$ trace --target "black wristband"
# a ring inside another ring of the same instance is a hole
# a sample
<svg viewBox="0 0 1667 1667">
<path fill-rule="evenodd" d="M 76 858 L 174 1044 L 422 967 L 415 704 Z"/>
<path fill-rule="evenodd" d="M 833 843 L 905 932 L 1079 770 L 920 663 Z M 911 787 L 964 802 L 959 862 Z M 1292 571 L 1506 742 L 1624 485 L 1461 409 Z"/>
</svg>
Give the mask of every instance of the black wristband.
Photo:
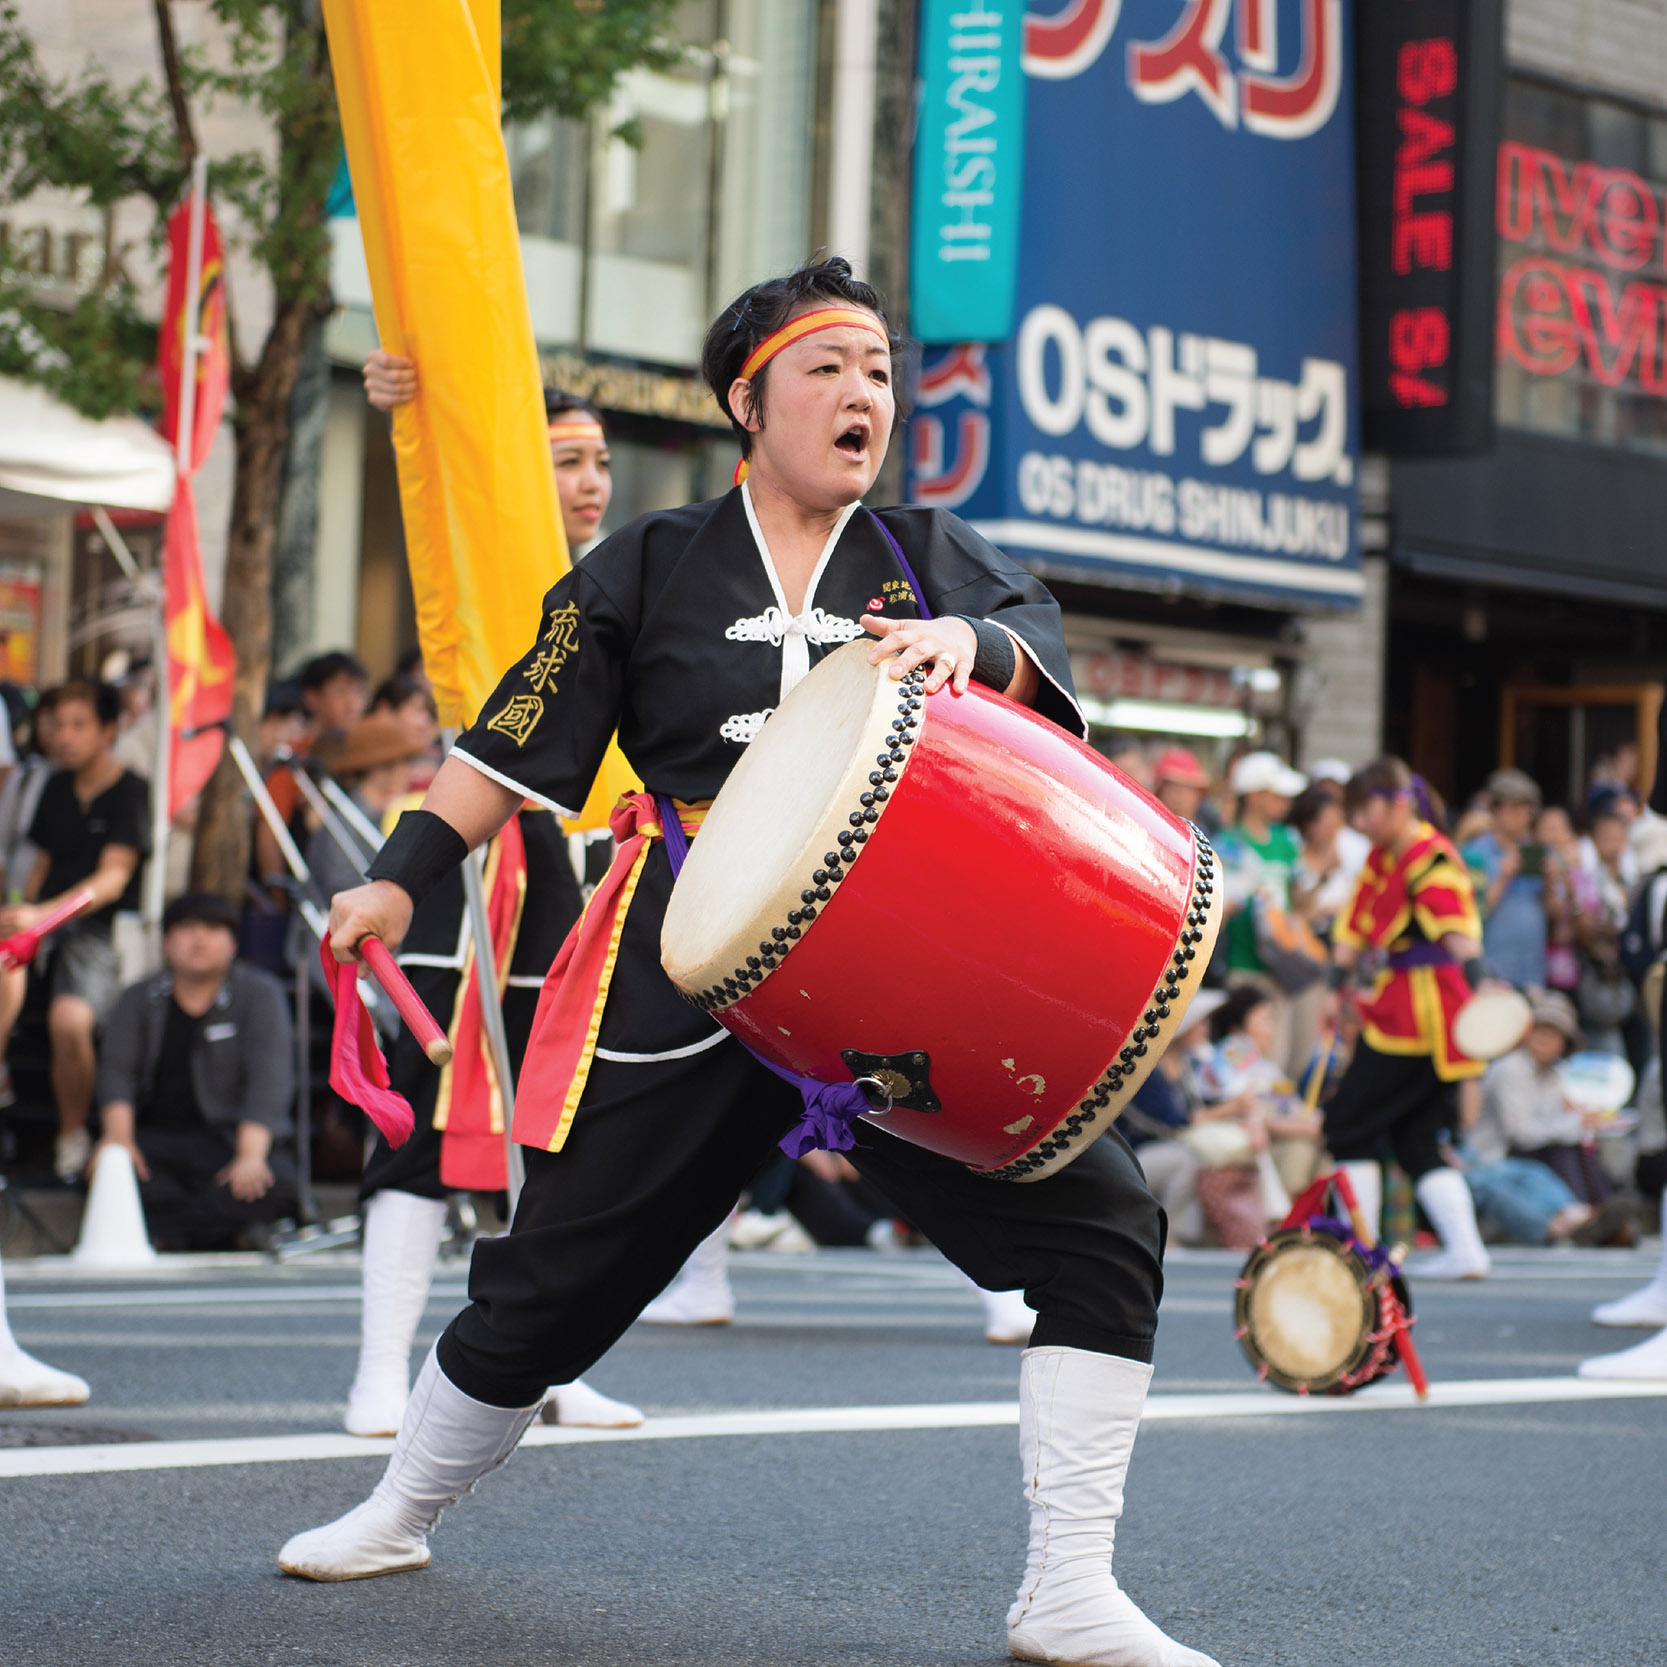
<svg viewBox="0 0 1667 1667">
<path fill-rule="evenodd" d="M 971 626 L 977 639 L 977 653 L 971 673 L 972 678 L 988 687 L 1003 691 L 1011 684 L 1017 668 L 1017 652 L 1009 635 L 1002 627 L 989 620 L 974 619 L 968 616 L 956 616 Z"/>
<path fill-rule="evenodd" d="M 1475 956 L 1462 963 L 1461 972 L 1473 991 L 1483 982 L 1494 975 L 1484 956 Z"/>
<path fill-rule="evenodd" d="M 467 843 L 442 817 L 422 809 L 406 811 L 366 870 L 367 879 L 391 881 L 409 894 L 414 907 L 421 904 L 441 878 L 462 862 L 468 853 Z"/>
<path fill-rule="evenodd" d="M 1351 982 L 1354 971 L 1353 967 L 1346 967 L 1332 962 L 1327 971 L 1328 989 L 1333 992 L 1341 991 Z"/>
</svg>

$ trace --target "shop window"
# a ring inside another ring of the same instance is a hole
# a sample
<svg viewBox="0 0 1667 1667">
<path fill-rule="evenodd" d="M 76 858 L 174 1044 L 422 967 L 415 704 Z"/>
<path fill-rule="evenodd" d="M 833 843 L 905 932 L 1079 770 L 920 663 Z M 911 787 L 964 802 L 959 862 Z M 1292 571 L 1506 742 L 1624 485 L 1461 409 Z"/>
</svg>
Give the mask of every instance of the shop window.
<svg viewBox="0 0 1667 1667">
<path fill-rule="evenodd" d="M 1667 117 L 1616 101 L 1512 77 L 1507 83 L 1495 211 L 1499 256 L 1495 399 L 1497 420 L 1504 425 L 1667 456 Z"/>
<path fill-rule="evenodd" d="M 527 247 L 527 276 L 535 328 L 542 345 L 577 348 L 641 362 L 693 368 L 708 319 L 741 287 L 797 264 L 809 251 L 816 74 L 816 6 L 771 0 L 683 0 L 674 23 L 686 54 L 672 69 L 624 75 L 607 107 L 587 123 L 549 119 L 510 128 L 506 136 L 518 218 L 524 240 L 547 240 L 544 247 Z"/>
</svg>

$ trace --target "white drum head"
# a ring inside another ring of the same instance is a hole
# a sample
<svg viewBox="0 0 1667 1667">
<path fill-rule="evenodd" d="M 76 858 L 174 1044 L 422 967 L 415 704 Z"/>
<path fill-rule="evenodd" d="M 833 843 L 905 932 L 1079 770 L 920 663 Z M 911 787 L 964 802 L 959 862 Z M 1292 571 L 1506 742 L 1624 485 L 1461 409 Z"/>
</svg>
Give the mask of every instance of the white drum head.
<svg viewBox="0 0 1667 1667">
<path fill-rule="evenodd" d="M 821 660 L 763 725 L 712 804 L 674 888 L 663 925 L 660 955 L 668 976 L 685 989 L 698 990 L 723 981 L 801 902 L 801 896 L 862 794 L 897 710 L 901 691 L 884 666 L 869 665 L 867 639 L 848 644 Z"/>
<path fill-rule="evenodd" d="M 1611 1115 L 1630 1102 L 1636 1084 L 1635 1074 L 1627 1059 L 1601 1052 L 1589 1051 L 1576 1054 L 1563 1061 L 1560 1070 L 1564 1097 L 1580 1110 Z"/>
<path fill-rule="evenodd" d="M 1488 1061 L 1501 1057 L 1521 1044 L 1532 1025 L 1530 1002 L 1515 989 L 1498 987 L 1479 990 L 1460 1009 L 1454 1021 L 1454 1040 L 1464 1055 L 1473 1060 Z"/>
<path fill-rule="evenodd" d="M 1341 1256 L 1318 1243 L 1281 1246 L 1259 1272 L 1249 1296 L 1248 1315 L 1253 1339 L 1264 1360 L 1275 1370 L 1297 1380 L 1327 1379 L 1343 1369 L 1359 1351 L 1362 1338 L 1371 1330 L 1375 1314 L 1368 1292 Z"/>
</svg>

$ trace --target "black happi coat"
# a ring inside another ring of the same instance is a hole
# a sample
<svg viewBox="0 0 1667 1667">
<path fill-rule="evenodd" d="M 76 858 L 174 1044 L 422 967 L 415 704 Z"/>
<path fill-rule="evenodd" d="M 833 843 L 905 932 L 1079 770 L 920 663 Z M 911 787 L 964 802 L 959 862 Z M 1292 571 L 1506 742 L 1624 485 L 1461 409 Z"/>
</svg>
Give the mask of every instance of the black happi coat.
<svg viewBox="0 0 1667 1667">
<path fill-rule="evenodd" d="M 754 529 L 742 487 L 719 499 L 642 517 L 601 543 L 549 592 L 538 642 L 507 674 L 454 750 L 507 785 L 570 815 L 583 803 L 616 727 L 624 755 L 650 789 L 691 802 L 710 800 L 792 682 L 795 654 L 801 669 L 862 634 L 859 615 L 920 618 L 914 594 L 871 511 L 855 506 L 813 578 L 800 617 L 791 621 Z M 1037 710 L 1081 735 L 1057 606 L 1042 584 L 949 512 L 899 507 L 878 512 L 920 579 L 931 614 L 995 619 L 1023 642 L 1044 675 Z"/>
<path fill-rule="evenodd" d="M 812 664 L 863 633 L 857 619 L 865 612 L 910 619 L 921 617 L 916 597 L 872 512 L 854 505 L 831 538 L 796 620 L 789 618 L 743 488 L 720 499 L 643 517 L 606 539 L 550 591 L 536 644 L 505 677 L 453 751 L 514 791 L 570 813 L 585 800 L 612 733 L 649 789 L 692 803 L 712 799 L 771 711 Z M 907 556 L 933 614 L 996 620 L 1021 642 L 1043 674 L 1037 709 L 1076 735 L 1086 730 L 1073 697 L 1058 607 L 1043 585 L 949 512 L 898 507 L 877 512 Z M 613 992 L 603 1018 L 597 1059 L 647 1064 L 716 1045 L 728 1034 L 681 998 L 659 968 L 659 932 L 671 885 L 669 861 L 657 842 L 626 920 Z"/>
</svg>

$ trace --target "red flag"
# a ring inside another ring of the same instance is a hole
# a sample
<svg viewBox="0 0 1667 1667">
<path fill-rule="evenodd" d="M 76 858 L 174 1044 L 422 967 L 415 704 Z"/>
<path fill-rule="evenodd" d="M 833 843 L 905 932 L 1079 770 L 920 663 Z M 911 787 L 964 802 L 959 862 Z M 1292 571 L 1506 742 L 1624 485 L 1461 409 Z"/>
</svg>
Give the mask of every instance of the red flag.
<svg viewBox="0 0 1667 1667">
<path fill-rule="evenodd" d="M 204 202 L 197 316 L 198 351 L 194 361 L 194 393 L 189 441 L 180 456 L 180 471 L 163 550 L 164 601 L 167 645 L 168 720 L 172 731 L 168 791 L 170 821 L 203 787 L 219 762 L 232 705 L 235 659 L 229 636 L 209 609 L 203 579 L 199 533 L 191 478 L 207 457 L 224 408 L 229 378 L 229 354 L 222 245 L 210 208 Z M 159 358 L 164 394 L 164 436 L 177 447 L 182 419 L 182 372 L 186 359 L 191 203 L 189 198 L 171 214 L 168 225 L 170 259 L 165 308 L 159 338 Z"/>
<path fill-rule="evenodd" d="M 189 478 L 180 477 L 168 521 L 163 556 L 167 660 L 168 715 L 171 728 L 169 799 L 170 821 L 204 787 L 217 766 L 224 746 L 233 698 L 235 657 L 229 635 L 208 608 L 204 587 L 194 495 Z"/>
<path fill-rule="evenodd" d="M 197 333 L 200 347 L 195 362 L 195 390 L 190 447 L 179 453 L 182 473 L 193 476 L 206 460 L 222 415 L 229 382 L 230 356 L 222 244 L 210 206 L 203 204 L 201 265 L 198 289 Z M 181 373 L 185 358 L 191 202 L 188 196 L 173 212 L 168 221 L 169 268 L 162 327 L 159 333 L 159 364 L 164 394 L 163 437 L 179 452 L 181 409 Z"/>
</svg>

